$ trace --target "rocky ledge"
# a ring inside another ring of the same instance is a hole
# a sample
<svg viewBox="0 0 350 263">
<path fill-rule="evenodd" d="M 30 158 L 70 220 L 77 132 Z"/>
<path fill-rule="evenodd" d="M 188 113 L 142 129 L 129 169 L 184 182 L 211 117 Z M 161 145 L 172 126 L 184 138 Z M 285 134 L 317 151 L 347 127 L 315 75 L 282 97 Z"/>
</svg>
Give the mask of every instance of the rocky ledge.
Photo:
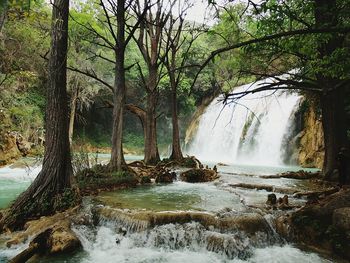
<svg viewBox="0 0 350 263">
<path fill-rule="evenodd" d="M 319 200 L 314 200 L 296 212 L 286 214 L 278 218 L 276 222 L 277 231 L 286 238 L 290 240 L 307 246 L 313 249 L 324 252 L 331 255 L 337 255 L 350 261 L 350 189 L 342 189 L 340 191 L 327 196 L 323 199 Z"/>
</svg>

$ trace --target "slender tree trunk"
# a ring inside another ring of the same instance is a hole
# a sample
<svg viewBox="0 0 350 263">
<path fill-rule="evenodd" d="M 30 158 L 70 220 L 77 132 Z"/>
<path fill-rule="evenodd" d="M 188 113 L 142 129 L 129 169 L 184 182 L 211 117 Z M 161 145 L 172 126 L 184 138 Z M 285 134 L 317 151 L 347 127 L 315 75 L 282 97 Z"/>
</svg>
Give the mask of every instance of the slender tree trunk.
<svg viewBox="0 0 350 263">
<path fill-rule="evenodd" d="M 116 71 L 117 71 L 115 79 L 115 89 L 113 99 L 114 97 L 113 118 L 112 145 L 112 150 L 110 164 L 110 168 L 115 171 L 121 171 L 122 167 L 125 163 L 123 152 L 122 140 L 123 136 L 123 120 L 125 100 L 125 81 L 124 62 L 124 58 L 119 57 L 124 53 L 122 52 L 117 56 Z"/>
<path fill-rule="evenodd" d="M 51 214 L 58 210 L 67 208 L 61 201 L 62 194 L 71 187 L 72 171 L 68 131 L 68 111 L 66 85 L 67 42 L 68 38 L 68 24 L 69 4 L 69 0 L 55 0 L 53 6 L 51 42 L 51 50 L 49 64 L 49 84 L 47 90 L 46 127 L 46 145 L 42 170 L 26 191 L 19 196 L 11 206 L 9 212 L 4 218 L 3 223 L 6 227 L 14 229 L 22 227 L 26 220 L 42 216 Z"/>
<path fill-rule="evenodd" d="M 323 171 L 326 179 L 330 178 L 334 170 L 338 168 L 337 157 L 341 147 L 347 147 L 346 121 L 346 117 L 344 100 L 345 96 L 345 91 L 343 87 L 339 85 L 340 81 L 320 72 L 316 77 L 319 86 L 322 87 L 321 103 L 323 128 L 324 134 L 325 156 Z M 315 0 L 315 18 L 316 26 L 320 28 L 335 26 L 338 24 L 338 13 L 336 5 L 336 1 L 322 0 Z M 334 34 L 326 40 L 321 39 L 318 47 L 319 57 L 320 59 L 324 59 L 331 55 L 337 48 L 342 46 L 343 39 Z"/>
<path fill-rule="evenodd" d="M 7 4 L 8 6 L 7 0 L 2 0 L 2 3 L 0 3 L 0 35 L 1 37 L 3 27 L 5 23 L 7 12 Z"/>
<path fill-rule="evenodd" d="M 69 140 L 71 146 L 72 144 L 72 140 L 74 131 L 75 115 L 76 113 L 77 99 L 79 95 L 79 88 L 77 84 L 73 92 L 71 100 L 70 110 L 69 127 Z"/>
<path fill-rule="evenodd" d="M 111 170 L 117 171 L 121 171 L 123 167 L 126 163 L 124 158 L 122 141 L 123 137 L 123 123 L 125 100 L 126 85 L 125 84 L 125 70 L 124 66 L 125 56 L 125 0 L 118 0 L 117 5 L 117 42 L 115 54 L 116 58 L 115 77 L 114 94 L 113 98 L 114 102 L 113 113 L 113 120 L 112 143 L 112 150 L 111 155 L 110 166 Z"/>
<path fill-rule="evenodd" d="M 156 108 L 158 96 L 158 92 L 155 90 L 147 93 L 147 104 L 145 124 L 145 148 L 144 152 L 145 152 L 144 160 L 146 164 L 150 164 L 154 165 L 158 163 L 160 160 L 157 143 L 156 120 Z"/>
<path fill-rule="evenodd" d="M 157 84 L 158 70 L 157 66 L 150 65 L 149 68 L 148 86 L 146 90 L 147 92 L 147 99 L 145 125 L 145 139 L 144 137 L 145 144 L 144 155 L 144 160 L 146 164 L 153 164 L 151 165 L 157 164 L 160 160 L 157 143 L 156 118 L 156 108 L 158 97 Z"/>
<path fill-rule="evenodd" d="M 175 160 L 182 160 L 183 158 L 182 152 L 181 150 L 180 137 L 178 121 L 177 100 L 177 85 L 176 80 L 174 74 L 175 70 L 174 72 L 175 66 L 174 69 L 170 70 L 169 73 L 171 88 L 172 89 L 171 96 L 172 121 L 172 152 L 170 158 L 170 159 Z"/>
</svg>

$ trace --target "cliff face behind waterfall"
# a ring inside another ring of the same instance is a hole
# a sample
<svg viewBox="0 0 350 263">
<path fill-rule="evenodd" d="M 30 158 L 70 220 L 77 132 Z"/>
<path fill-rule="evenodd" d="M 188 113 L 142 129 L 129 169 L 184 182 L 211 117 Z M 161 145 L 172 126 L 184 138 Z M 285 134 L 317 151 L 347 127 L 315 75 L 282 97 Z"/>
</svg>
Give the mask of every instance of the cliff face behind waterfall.
<svg viewBox="0 0 350 263">
<path fill-rule="evenodd" d="M 301 166 L 306 167 L 313 167 L 322 168 L 324 157 L 324 151 L 323 136 L 322 123 L 319 114 L 317 114 L 316 106 L 312 103 L 307 109 L 304 114 L 304 126 L 301 132 L 300 141 L 299 154 L 298 161 Z"/>
</svg>

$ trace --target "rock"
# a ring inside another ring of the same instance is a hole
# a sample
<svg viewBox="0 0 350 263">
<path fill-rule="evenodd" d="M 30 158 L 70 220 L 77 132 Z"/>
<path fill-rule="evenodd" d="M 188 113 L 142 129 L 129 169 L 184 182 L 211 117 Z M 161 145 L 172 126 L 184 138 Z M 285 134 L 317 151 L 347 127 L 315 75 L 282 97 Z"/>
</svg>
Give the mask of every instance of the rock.
<svg viewBox="0 0 350 263">
<path fill-rule="evenodd" d="M 21 134 L 17 133 L 16 136 L 16 143 L 19 151 L 21 152 L 22 156 L 27 156 L 27 155 L 31 149 L 32 145 L 32 144 L 25 140 L 23 136 Z"/>
<path fill-rule="evenodd" d="M 350 190 L 342 190 L 324 197 L 323 199 L 319 199 L 317 203 L 308 204 L 302 208 L 290 214 L 290 217 L 283 217 L 278 219 L 276 223 L 276 228 L 278 232 L 286 238 L 292 241 L 329 254 L 334 254 L 350 260 L 350 207 Z"/>
<path fill-rule="evenodd" d="M 8 132 L 0 136 L 0 167 L 6 165 L 12 161 L 18 159 L 21 155 L 16 143 L 16 136 L 12 133 Z"/>
<path fill-rule="evenodd" d="M 277 198 L 275 194 L 268 194 L 268 198 L 266 202 L 267 205 L 276 205 L 277 203 Z"/>
<path fill-rule="evenodd" d="M 305 179 L 309 179 L 316 178 L 321 176 L 321 174 L 320 172 L 316 172 L 312 173 L 313 172 L 307 172 L 303 170 L 299 170 L 301 171 L 293 172 L 287 172 L 275 175 L 266 175 L 260 176 L 260 178 L 269 179 L 287 178 L 296 179 L 301 179 L 299 180 Z"/>
<path fill-rule="evenodd" d="M 70 209 L 65 212 L 54 214 L 56 215 L 41 218 L 27 223 L 24 231 L 14 233 L 11 240 L 10 240 L 5 244 L 9 247 L 25 242 L 29 237 L 34 236 L 28 248 L 13 258 L 10 262 L 25 262 L 36 254 L 52 254 L 69 252 L 81 247 L 81 242 L 75 234 L 70 228 L 73 215 L 75 215 L 76 209 Z"/>
<path fill-rule="evenodd" d="M 99 215 L 107 219 L 122 223 L 128 231 L 142 231 L 156 226 L 170 224 L 183 224 L 191 222 L 197 222 L 209 229 L 213 227 L 223 232 L 239 230 L 249 234 L 254 234 L 257 232 L 267 232 L 271 230 L 268 223 L 263 216 L 257 213 L 243 213 L 238 215 L 234 214 L 223 217 L 219 217 L 213 214 L 207 212 L 193 211 L 170 211 L 172 212 L 164 211 L 159 212 L 149 211 L 137 211 L 127 212 L 121 209 L 117 209 L 106 206 L 96 210 Z"/>
<path fill-rule="evenodd" d="M 289 195 L 284 195 L 282 199 L 281 197 L 279 198 L 278 199 L 278 209 L 283 210 L 288 210 L 293 208 L 293 207 L 289 205 L 288 196 Z"/>
<path fill-rule="evenodd" d="M 212 181 L 218 178 L 219 177 L 217 172 L 213 170 L 207 169 L 201 169 L 195 168 L 181 173 L 180 175 L 180 179 L 183 181 L 190 182 L 190 183 L 207 182 Z"/>
<path fill-rule="evenodd" d="M 316 111 L 317 107 L 313 105 L 310 105 L 304 115 L 304 129 L 299 136 L 300 137 L 298 163 L 303 167 L 311 167 L 322 168 L 324 157 L 324 145 L 322 123 Z"/>
<path fill-rule="evenodd" d="M 217 162 L 217 166 L 228 166 L 228 164 L 223 163 L 219 162 L 218 164 Z"/>
<path fill-rule="evenodd" d="M 148 176 L 142 176 L 140 182 L 142 184 L 147 184 L 151 183 L 151 178 Z"/>
<path fill-rule="evenodd" d="M 350 207 L 345 207 L 343 208 L 335 209 L 333 213 L 332 220 L 334 226 L 338 227 L 343 230 L 348 231 L 350 230 Z"/>
<path fill-rule="evenodd" d="M 49 247 L 49 253 L 52 254 L 72 251 L 80 247 L 81 245 L 80 241 L 75 234 L 69 227 L 70 226 L 55 226 L 52 230 L 51 234 L 48 241 Z"/>
<path fill-rule="evenodd" d="M 156 179 L 155 177 L 155 182 L 158 183 L 172 183 L 176 178 L 176 173 L 174 172 L 172 172 L 165 170 L 157 174 Z"/>
</svg>

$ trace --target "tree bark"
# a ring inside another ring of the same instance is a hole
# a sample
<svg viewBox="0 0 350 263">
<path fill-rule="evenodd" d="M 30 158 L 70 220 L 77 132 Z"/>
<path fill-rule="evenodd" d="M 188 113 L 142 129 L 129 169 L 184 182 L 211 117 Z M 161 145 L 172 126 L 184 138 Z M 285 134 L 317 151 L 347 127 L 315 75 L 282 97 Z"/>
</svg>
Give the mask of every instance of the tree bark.
<svg viewBox="0 0 350 263">
<path fill-rule="evenodd" d="M 125 76 L 125 70 L 124 66 L 125 56 L 125 45 L 126 47 L 125 38 L 125 0 L 117 0 L 117 37 L 115 52 L 116 61 L 115 72 L 115 79 L 113 99 L 114 103 L 113 112 L 113 119 L 112 142 L 112 147 L 110 165 L 111 170 L 116 171 L 122 171 L 123 167 L 126 163 L 124 158 L 122 141 L 123 135 L 123 119 L 126 93 Z"/>
<path fill-rule="evenodd" d="M 144 150 L 145 154 L 144 159 L 145 163 L 154 165 L 158 163 L 160 160 L 157 143 L 156 115 L 156 107 L 158 99 L 157 81 L 158 75 L 158 68 L 155 66 L 150 66 L 149 69 L 149 74 L 147 92 L 146 118 L 145 119 L 145 146 Z"/>
<path fill-rule="evenodd" d="M 7 12 L 7 4 L 8 6 L 7 0 L 4 0 L 6 1 L 2 1 L 4 2 L 0 4 L 0 35 L 1 37 L 3 27 L 5 23 Z"/>
<path fill-rule="evenodd" d="M 322 88 L 321 103 L 322 117 L 322 121 L 324 133 L 325 157 L 323 168 L 323 172 L 327 180 L 333 175 L 334 170 L 338 168 L 337 155 L 342 147 L 347 147 L 346 121 L 345 104 L 344 105 L 345 92 L 344 87 L 340 85 L 340 80 L 328 76 L 327 73 L 318 73 L 316 77 L 318 85 Z M 336 4 L 336 1 L 320 0 L 315 0 L 315 22 L 317 28 L 323 28 L 338 26 L 338 12 Z M 343 39 L 334 33 L 325 42 L 322 38 L 318 47 L 319 59 L 325 59 L 333 53 L 337 48 L 342 47 Z"/>
<path fill-rule="evenodd" d="M 75 88 L 73 91 L 72 98 L 71 96 L 70 110 L 69 127 L 69 139 L 70 145 L 72 145 L 72 141 L 74 130 L 75 117 L 77 104 L 77 99 L 79 95 L 79 89 L 78 85 L 80 84 L 76 84 Z"/>
<path fill-rule="evenodd" d="M 51 41 L 51 49 L 49 63 L 49 82 L 47 90 L 46 125 L 46 145 L 42 170 L 26 191 L 19 196 L 11 206 L 8 214 L 4 217 L 3 224 L 10 229 L 15 229 L 20 228 L 24 225 L 25 221 L 29 219 L 51 214 L 56 210 L 65 209 L 60 200 L 63 193 L 71 187 L 72 171 L 69 140 L 68 133 L 68 112 L 66 82 L 67 46 L 68 34 L 68 24 L 69 4 L 69 0 L 55 0 L 53 6 Z"/>
<path fill-rule="evenodd" d="M 172 152 L 170 158 L 170 159 L 179 161 L 183 159 L 183 155 L 181 149 L 180 139 L 180 135 L 178 121 L 177 99 L 177 85 L 175 77 L 175 64 L 169 72 L 170 81 L 171 87 L 171 99 L 172 121 Z"/>
</svg>

